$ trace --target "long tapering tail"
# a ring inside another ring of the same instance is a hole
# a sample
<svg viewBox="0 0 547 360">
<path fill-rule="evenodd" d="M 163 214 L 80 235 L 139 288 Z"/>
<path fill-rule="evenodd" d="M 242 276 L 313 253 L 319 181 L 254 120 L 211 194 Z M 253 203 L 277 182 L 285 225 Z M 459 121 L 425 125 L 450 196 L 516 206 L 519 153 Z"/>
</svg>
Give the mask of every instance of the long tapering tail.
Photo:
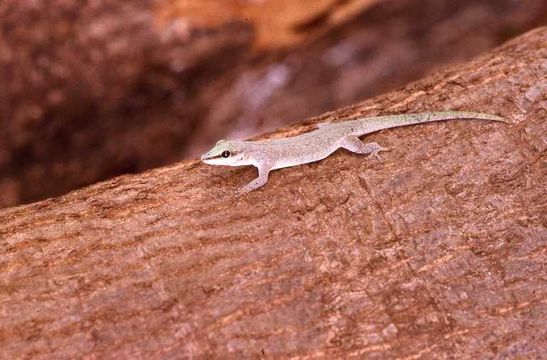
<svg viewBox="0 0 547 360">
<path fill-rule="evenodd" d="M 432 112 L 409 114 L 404 114 L 383 116 L 358 119 L 354 120 L 359 130 L 354 134 L 360 136 L 377 131 L 390 128 L 417 124 L 431 122 L 460 119 L 476 119 L 498 121 L 509 123 L 509 121 L 499 116 L 475 112 L 453 111 L 445 111 L 441 112 Z"/>
</svg>

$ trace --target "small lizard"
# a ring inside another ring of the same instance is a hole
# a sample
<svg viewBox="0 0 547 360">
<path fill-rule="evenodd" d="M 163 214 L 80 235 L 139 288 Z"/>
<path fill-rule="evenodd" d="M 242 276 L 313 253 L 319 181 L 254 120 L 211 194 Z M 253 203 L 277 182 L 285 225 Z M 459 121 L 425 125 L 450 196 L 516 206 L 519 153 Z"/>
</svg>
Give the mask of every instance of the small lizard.
<svg viewBox="0 0 547 360">
<path fill-rule="evenodd" d="M 429 122 L 457 119 L 478 119 L 509 122 L 500 116 L 471 112 L 447 111 L 372 117 L 355 119 L 333 123 L 318 123 L 316 130 L 293 137 L 256 141 L 219 140 L 215 146 L 201 157 L 202 161 L 208 164 L 217 165 L 237 166 L 252 165 L 258 168 L 258 177 L 242 188 L 240 192 L 245 193 L 256 189 L 266 184 L 268 180 L 268 175 L 271 170 L 294 166 L 322 160 L 340 148 L 359 154 L 372 154 L 380 161 L 379 152 L 388 150 L 374 142 L 364 143 L 358 137 L 385 129 Z"/>
</svg>

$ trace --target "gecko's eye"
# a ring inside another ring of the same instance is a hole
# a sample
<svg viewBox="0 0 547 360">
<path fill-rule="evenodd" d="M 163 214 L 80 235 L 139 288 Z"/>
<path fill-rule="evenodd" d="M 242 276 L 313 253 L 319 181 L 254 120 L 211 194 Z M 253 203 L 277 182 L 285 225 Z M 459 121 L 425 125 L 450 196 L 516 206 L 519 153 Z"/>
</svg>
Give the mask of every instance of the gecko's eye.
<svg viewBox="0 0 547 360">
<path fill-rule="evenodd" d="M 224 158 L 229 158 L 231 156 L 231 152 L 229 150 L 225 150 L 221 153 L 221 157 Z"/>
</svg>

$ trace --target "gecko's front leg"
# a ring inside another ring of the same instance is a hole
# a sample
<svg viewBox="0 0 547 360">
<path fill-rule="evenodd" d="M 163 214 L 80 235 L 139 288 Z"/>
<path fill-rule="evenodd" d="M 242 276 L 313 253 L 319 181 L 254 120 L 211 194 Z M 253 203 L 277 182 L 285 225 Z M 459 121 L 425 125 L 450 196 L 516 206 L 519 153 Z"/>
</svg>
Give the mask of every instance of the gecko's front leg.
<svg viewBox="0 0 547 360">
<path fill-rule="evenodd" d="M 249 192 L 259 188 L 266 184 L 268 180 L 268 176 L 269 172 L 272 169 L 268 166 L 264 165 L 259 165 L 258 167 L 257 165 L 258 173 L 258 177 L 237 191 L 241 194 Z"/>
</svg>

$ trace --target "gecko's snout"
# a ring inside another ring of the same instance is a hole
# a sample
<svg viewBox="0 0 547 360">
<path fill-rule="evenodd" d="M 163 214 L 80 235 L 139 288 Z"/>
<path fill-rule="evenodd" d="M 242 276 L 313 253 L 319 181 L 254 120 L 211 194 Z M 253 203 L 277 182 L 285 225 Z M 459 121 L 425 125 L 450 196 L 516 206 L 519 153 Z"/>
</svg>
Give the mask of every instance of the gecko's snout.
<svg viewBox="0 0 547 360">
<path fill-rule="evenodd" d="M 205 153 L 201 156 L 201 160 L 203 161 L 208 160 L 214 157 L 215 157 L 212 153 L 212 151 L 209 151 Z"/>
<path fill-rule="evenodd" d="M 214 152 L 210 151 L 201 156 L 201 161 L 207 164 L 213 165 L 217 165 L 219 164 L 219 160 L 217 155 Z"/>
</svg>

